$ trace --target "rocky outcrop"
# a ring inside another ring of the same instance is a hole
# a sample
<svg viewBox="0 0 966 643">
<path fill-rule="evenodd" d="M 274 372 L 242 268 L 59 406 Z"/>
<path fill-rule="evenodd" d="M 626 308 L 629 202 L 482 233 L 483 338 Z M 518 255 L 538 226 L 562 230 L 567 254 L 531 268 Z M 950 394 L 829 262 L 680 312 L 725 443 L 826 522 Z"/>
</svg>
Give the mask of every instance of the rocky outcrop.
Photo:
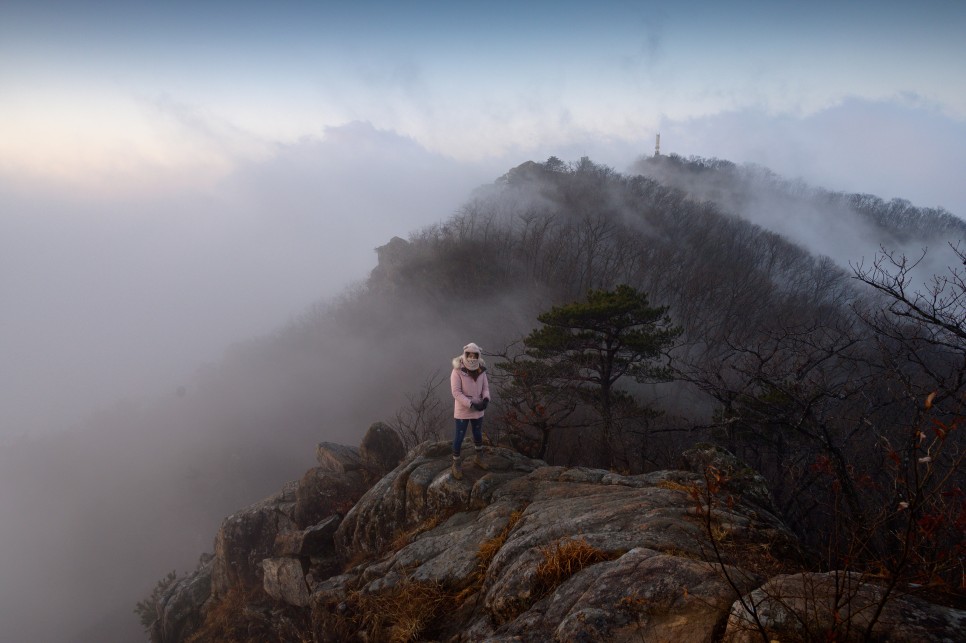
<svg viewBox="0 0 966 643">
<path fill-rule="evenodd" d="M 152 641 L 159 642 L 183 641 L 200 625 L 210 604 L 222 600 L 233 591 L 247 595 L 262 593 L 278 601 L 302 607 L 308 605 L 308 582 L 334 575 L 340 564 L 334 545 L 334 534 L 343 517 L 371 485 L 370 481 L 387 473 L 403 455 L 399 438 L 382 424 L 371 426 L 360 448 L 324 442 L 317 445 L 316 454 L 319 466 L 307 471 L 300 480 L 289 483 L 279 492 L 226 518 L 215 537 L 214 554 L 206 556 L 198 570 L 174 583 L 157 601 L 158 618 L 151 628 Z"/>
<path fill-rule="evenodd" d="M 896 596 L 890 600 L 883 601 L 884 588 L 853 573 L 838 571 L 826 573 L 805 573 L 777 576 L 750 593 L 732 607 L 724 639 L 725 643 L 750 643 L 762 640 L 762 631 L 771 640 L 868 640 L 898 643 L 917 643 L 926 641 L 954 643 L 966 639 L 966 612 L 929 603 L 913 596 Z"/>
<path fill-rule="evenodd" d="M 831 586 L 816 575 L 783 575 L 783 565 L 797 557 L 798 541 L 777 516 L 763 479 L 727 452 L 710 445 L 698 445 L 683 454 L 683 469 L 628 476 L 597 469 L 555 467 L 504 448 L 488 448 L 481 467 L 468 465 L 461 481 L 450 475 L 450 443 L 426 443 L 412 450 L 397 464 L 399 448 L 382 427 L 374 426 L 366 436 L 374 442 L 357 450 L 336 445 L 319 445 L 319 467 L 277 495 L 228 518 L 220 533 L 211 585 L 217 595 L 227 583 L 256 583 L 265 599 L 302 615 L 306 638 L 321 641 L 381 640 L 510 641 L 759 641 L 758 621 L 769 636 L 782 641 L 828 631 L 829 624 L 813 605 L 830 605 L 829 617 L 853 614 L 827 595 Z M 889 603 L 872 631 L 876 637 L 906 641 L 963 633 L 966 614 L 906 598 Z M 849 597 L 856 616 L 879 604 L 876 586 L 867 583 Z M 386 473 L 362 494 L 367 470 Z M 330 514 L 309 525 L 302 524 L 289 514 L 303 517 Z M 815 623 L 792 615 L 813 609 Z M 330 477 L 345 487 L 317 485 Z M 240 536 L 244 528 L 252 531 L 247 542 Z"/>
<path fill-rule="evenodd" d="M 702 484 L 702 476 L 691 472 L 669 471 L 629 477 L 595 469 L 550 467 L 506 449 L 493 448 L 486 457 L 487 471 L 468 468 L 463 480 L 457 481 L 449 474 L 449 445 L 427 444 L 410 453 L 405 462 L 363 496 L 336 531 L 336 547 L 345 558 L 371 558 L 344 575 L 316 586 L 320 605 L 341 606 L 352 593 L 377 594 L 411 583 L 437 583 L 456 593 L 469 593 L 476 607 L 468 613 L 462 631 L 444 632 L 461 640 L 639 640 L 644 631 L 660 640 L 704 640 L 724 624 L 735 597 L 732 588 L 717 569 L 705 562 L 712 548 L 696 511 L 690 488 Z M 740 502 L 715 519 L 719 529 L 741 536 L 760 553 L 778 543 L 783 549 L 794 545 L 794 538 L 773 514 Z M 570 549 L 587 552 L 594 562 L 550 588 L 538 571 L 555 552 L 566 552 Z M 764 580 L 752 571 L 736 569 L 732 573 L 742 591 L 750 591 Z M 483 565 L 480 552 L 492 550 Z"/>
<path fill-rule="evenodd" d="M 746 504 L 753 504 L 774 516 L 775 512 L 766 479 L 759 473 L 745 464 L 725 449 L 708 443 L 699 443 L 683 452 L 681 456 L 682 469 L 696 473 L 703 478 L 712 474 L 719 480 L 724 490 L 736 497 L 740 497 Z"/>
<path fill-rule="evenodd" d="M 388 281 L 405 265 L 412 252 L 412 244 L 395 235 L 388 243 L 375 249 L 377 256 L 377 266 L 374 270 L 370 280 L 376 283 L 380 283 L 384 280 Z"/>
<path fill-rule="evenodd" d="M 341 473 L 328 471 L 320 466 L 307 471 L 298 482 L 295 492 L 295 502 L 292 518 L 297 528 L 303 529 L 336 514 L 345 515 L 367 489 L 367 478 L 360 469 Z"/>
<path fill-rule="evenodd" d="M 310 594 L 305 575 L 305 570 L 299 559 L 283 557 L 281 558 L 267 558 L 262 561 L 263 577 L 264 577 L 263 586 L 266 593 L 276 600 L 300 607 L 309 606 Z"/>
<path fill-rule="evenodd" d="M 488 505 L 495 489 L 512 480 L 533 471 L 546 463 L 533 460 L 507 449 L 496 449 L 486 459 L 490 467 L 488 472 L 467 468 L 468 473 L 475 472 L 458 481 L 449 474 L 452 448 L 450 442 L 424 443 L 407 455 L 405 463 L 377 482 L 360 500 L 346 516 L 335 535 L 337 550 L 347 560 L 383 552 L 397 536 L 431 519 L 450 515 L 458 511 L 480 509 Z"/>
<path fill-rule="evenodd" d="M 204 619 L 204 607 L 211 594 L 212 560 L 210 554 L 202 557 L 201 563 L 194 573 L 176 581 L 163 596 L 157 606 L 157 619 L 151 628 L 150 635 L 152 643 L 161 643 L 171 641 L 183 641 L 200 626 Z"/>
<path fill-rule="evenodd" d="M 319 466 L 305 473 L 299 483 L 296 495 L 295 520 L 300 528 L 305 528 L 335 514 L 345 515 L 366 490 L 399 464 L 406 453 L 402 442 L 396 432 L 382 422 L 371 425 L 358 448 L 325 442 L 317 445 L 317 459 Z"/>
<path fill-rule="evenodd" d="M 361 470 L 362 462 L 358 448 L 323 441 L 316 446 L 316 458 L 322 471 L 341 474 Z"/>
<path fill-rule="evenodd" d="M 365 471 L 368 475 L 370 482 L 374 483 L 396 467 L 406 455 L 406 449 L 399 435 L 389 426 L 381 422 L 377 422 L 370 426 L 359 447 L 359 452 Z"/>
<path fill-rule="evenodd" d="M 719 572 L 703 562 L 646 548 L 633 548 L 615 560 L 603 562 L 580 571 L 548 597 L 537 602 L 526 612 L 500 630 L 500 635 L 517 637 L 521 640 L 592 641 L 708 641 L 717 628 L 722 614 L 728 610 L 730 588 Z M 486 624 L 484 620 L 477 631 L 486 634 Z M 746 586 L 754 581 L 750 576 L 741 580 Z"/>
<path fill-rule="evenodd" d="M 303 530 L 279 534 L 276 538 L 274 552 L 276 556 L 299 558 L 308 558 L 333 555 L 335 552 L 333 542 L 334 534 L 341 521 L 340 515 L 333 515 Z"/>
<path fill-rule="evenodd" d="M 211 583 L 213 595 L 226 595 L 232 587 L 247 588 L 261 585 L 261 561 L 273 553 L 275 541 L 279 534 L 298 529 L 294 516 L 298 483 L 289 483 L 282 491 L 230 516 L 223 521 L 215 540 L 214 557 Z"/>
</svg>

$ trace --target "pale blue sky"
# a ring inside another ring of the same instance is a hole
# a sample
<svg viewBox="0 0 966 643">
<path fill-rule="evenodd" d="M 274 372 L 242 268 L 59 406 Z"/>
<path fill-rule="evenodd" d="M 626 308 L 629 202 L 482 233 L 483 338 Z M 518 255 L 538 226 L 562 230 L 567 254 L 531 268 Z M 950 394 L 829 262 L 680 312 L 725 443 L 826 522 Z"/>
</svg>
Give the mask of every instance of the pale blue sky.
<svg viewBox="0 0 966 643">
<path fill-rule="evenodd" d="M 661 125 L 753 109 L 771 117 L 807 118 L 851 99 L 909 105 L 962 122 L 966 117 L 966 55 L 962 35 L 966 26 L 966 3 L 953 1 L 909 2 L 556 2 L 461 4 L 441 2 L 23 2 L 7 0 L 0 9 L 0 169 L 6 176 L 101 186 L 121 180 L 152 184 L 224 176 L 242 159 L 265 158 L 273 143 L 323 136 L 326 128 L 358 120 L 412 138 L 428 149 L 459 161 L 503 158 L 512 163 L 527 154 L 594 138 L 636 144 L 644 151 Z"/>
<path fill-rule="evenodd" d="M 372 269 L 375 246 L 449 216 L 476 186 L 527 160 L 592 158 L 622 171 L 641 154 L 650 154 L 660 131 L 663 151 L 757 163 L 830 189 L 905 198 L 966 216 L 966 38 L 966 3 L 958 0 L 915 2 L 746 1 L 742 2 L 319 2 L 3 0 L 0 4 L 0 430 L 1 435 L 68 425 L 84 410 L 127 396 L 176 390 L 200 362 L 216 360 L 227 344 L 274 329 L 319 297 L 331 296 Z"/>
</svg>

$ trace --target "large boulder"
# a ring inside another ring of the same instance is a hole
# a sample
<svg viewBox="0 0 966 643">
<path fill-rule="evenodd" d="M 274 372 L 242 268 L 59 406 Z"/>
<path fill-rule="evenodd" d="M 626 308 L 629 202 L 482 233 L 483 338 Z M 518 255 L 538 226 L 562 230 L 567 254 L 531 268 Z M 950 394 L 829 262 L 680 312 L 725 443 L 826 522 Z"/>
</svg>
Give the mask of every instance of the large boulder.
<svg viewBox="0 0 966 643">
<path fill-rule="evenodd" d="M 488 567 L 483 585 L 483 599 L 490 621 L 502 626 L 496 633 L 520 636 L 525 640 L 638 640 L 644 633 L 658 640 L 706 640 L 728 612 L 733 597 L 731 587 L 718 568 L 706 562 L 712 551 L 710 537 L 695 509 L 690 487 L 702 484 L 696 475 L 679 472 L 659 472 L 637 476 L 623 476 L 599 470 L 546 467 L 526 476 L 532 491 L 529 504 Z M 776 542 L 794 542 L 794 537 L 779 521 L 739 502 L 729 512 L 716 515 L 716 529 L 742 540 L 744 545 L 763 555 Z M 547 554 L 568 544 L 581 544 L 574 549 L 593 554 L 595 562 L 548 592 L 536 571 L 549 559 Z M 751 569 L 731 567 L 731 579 L 747 592 L 763 580 Z"/>
<path fill-rule="evenodd" d="M 701 561 L 644 548 L 634 548 L 612 561 L 603 562 L 583 569 L 499 631 L 526 640 L 637 642 L 642 640 L 665 641 L 709 641 L 728 609 L 732 594 L 731 588 L 718 569 Z M 732 568 L 741 586 L 746 589 L 755 584 L 758 579 Z"/>
<path fill-rule="evenodd" d="M 526 474 L 545 464 L 541 461 L 529 459 L 509 449 L 494 448 L 486 458 L 489 463 L 488 472 L 468 466 L 463 480 L 457 480 L 450 475 L 451 444 L 447 442 L 426 442 L 407 454 L 406 461 L 380 480 L 364 495 L 344 518 L 335 535 L 336 548 L 344 559 L 351 559 L 383 552 L 399 535 L 430 519 L 461 511 L 483 508 L 487 505 L 496 486 Z"/>
<path fill-rule="evenodd" d="M 936 605 L 912 596 L 894 595 L 883 601 L 884 588 L 854 573 L 836 571 L 825 573 L 806 573 L 776 576 L 733 604 L 723 641 L 727 643 L 749 643 L 762 640 L 763 630 L 770 640 L 871 640 L 898 643 L 917 643 L 922 641 L 955 642 L 966 640 L 966 611 Z"/>
<path fill-rule="evenodd" d="M 310 593 L 305 577 L 305 571 L 299 559 L 283 557 L 284 558 L 268 558 L 261 561 L 263 572 L 265 592 L 274 599 L 296 606 L 305 607 L 309 605 Z"/>
<path fill-rule="evenodd" d="M 378 421 L 370 426 L 359 447 L 359 453 L 366 472 L 373 483 L 394 469 L 406 455 L 406 449 L 399 435 L 387 425 Z"/>
<path fill-rule="evenodd" d="M 339 569 L 341 562 L 335 551 L 333 536 L 341 520 L 340 516 L 334 515 L 304 530 L 282 533 L 277 536 L 274 549 L 275 557 L 262 560 L 263 580 L 263 587 L 266 593 L 277 600 L 301 607 L 308 605 L 309 588 L 316 580 L 329 577 Z"/>
<path fill-rule="evenodd" d="M 226 518 L 222 523 L 215 540 L 215 552 L 212 569 L 211 590 L 217 596 L 224 596 L 231 588 L 248 589 L 262 586 L 262 574 L 261 561 L 272 555 L 276 539 L 280 533 L 297 530 L 297 525 L 294 518 L 297 483 L 288 483 L 280 492 Z"/>
<path fill-rule="evenodd" d="M 346 473 L 352 471 L 359 471 L 362 467 L 362 461 L 358 448 L 330 442 L 320 442 L 316 448 L 316 458 L 322 471 L 334 473 Z"/>
<path fill-rule="evenodd" d="M 318 523 L 333 515 L 345 515 L 370 486 L 362 470 L 357 469 L 340 472 L 319 466 L 308 470 L 297 483 L 293 518 L 299 528 L 305 528 Z"/>
<path fill-rule="evenodd" d="M 698 443 L 681 454 L 682 468 L 695 473 L 703 478 L 709 474 L 715 475 L 717 480 L 728 493 L 741 498 L 744 503 L 756 505 L 774 514 L 773 501 L 766 478 L 725 449 L 708 443 Z"/>
<path fill-rule="evenodd" d="M 337 515 L 333 515 L 317 524 L 302 530 L 281 533 L 276 537 L 274 552 L 276 556 L 308 559 L 314 557 L 327 557 L 335 554 L 334 543 L 334 534 L 342 519 Z"/>
</svg>

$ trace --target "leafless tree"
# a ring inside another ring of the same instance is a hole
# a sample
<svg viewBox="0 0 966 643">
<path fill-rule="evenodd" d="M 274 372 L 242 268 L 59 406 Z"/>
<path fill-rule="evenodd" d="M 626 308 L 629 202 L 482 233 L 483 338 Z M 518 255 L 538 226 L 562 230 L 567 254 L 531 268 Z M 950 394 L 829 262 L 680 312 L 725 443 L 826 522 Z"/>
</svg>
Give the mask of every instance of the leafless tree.
<svg viewBox="0 0 966 643">
<path fill-rule="evenodd" d="M 426 378 L 416 392 L 407 394 L 408 405 L 397 412 L 391 426 L 399 434 L 407 449 L 411 448 L 427 440 L 439 440 L 447 417 L 446 410 L 438 392 L 439 387 L 446 380 L 446 376 L 437 370 Z"/>
</svg>

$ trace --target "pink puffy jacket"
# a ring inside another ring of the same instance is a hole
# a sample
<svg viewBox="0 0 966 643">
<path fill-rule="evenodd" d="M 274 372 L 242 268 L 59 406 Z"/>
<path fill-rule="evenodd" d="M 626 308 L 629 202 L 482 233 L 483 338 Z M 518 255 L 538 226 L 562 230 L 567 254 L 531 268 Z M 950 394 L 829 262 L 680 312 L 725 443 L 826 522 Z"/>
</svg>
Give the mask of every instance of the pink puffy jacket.
<svg viewBox="0 0 966 643">
<path fill-rule="evenodd" d="M 475 379 L 462 365 L 459 356 L 453 360 L 453 370 L 451 374 L 451 389 L 454 400 L 454 419 L 474 419 L 483 417 L 484 412 L 470 408 L 471 402 L 479 402 L 486 398 L 490 398 L 490 394 L 485 367 L 481 367 L 481 372 Z"/>
</svg>

